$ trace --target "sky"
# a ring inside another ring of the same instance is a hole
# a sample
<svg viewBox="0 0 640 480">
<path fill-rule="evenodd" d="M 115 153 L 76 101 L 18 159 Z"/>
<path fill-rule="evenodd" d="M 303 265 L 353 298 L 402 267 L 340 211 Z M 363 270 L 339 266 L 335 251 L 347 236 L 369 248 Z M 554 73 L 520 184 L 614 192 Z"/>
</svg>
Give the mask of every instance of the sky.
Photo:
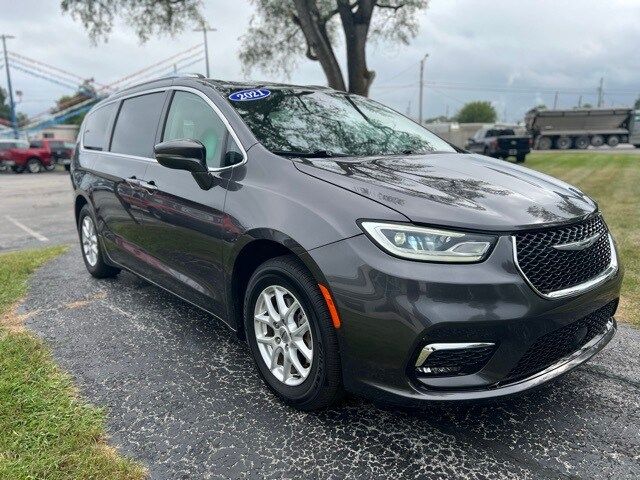
<svg viewBox="0 0 640 480">
<path fill-rule="evenodd" d="M 500 121 L 520 121 L 528 109 L 540 103 L 553 106 L 558 91 L 557 106 L 569 109 L 581 102 L 595 104 L 599 79 L 604 78 L 604 105 L 629 106 L 640 96 L 640 0 L 431 0 L 429 8 L 419 14 L 420 31 L 409 45 L 378 43 L 369 46 L 368 55 L 369 68 L 376 71 L 371 97 L 415 118 L 418 111 L 419 61 L 428 52 L 425 68 L 424 118 L 454 113 L 467 101 L 489 100 L 498 112 Z M 100 83 L 107 84 L 202 42 L 202 33 L 187 31 L 175 37 L 159 37 L 142 44 L 124 22 L 117 23 L 107 43 L 92 44 L 80 23 L 62 14 L 59 0 L 0 0 L 0 33 L 16 36 L 7 41 L 9 51 L 50 64 L 84 78 L 92 77 Z M 211 77 L 246 81 L 238 57 L 241 46 L 238 38 L 245 32 L 251 17 L 251 4 L 246 0 L 205 0 L 205 16 L 216 31 L 209 34 Z M 50 108 L 61 95 L 74 93 L 72 86 L 62 86 L 12 68 L 13 89 L 23 91 L 18 110 L 32 115 Z M 326 80 L 318 63 L 302 59 L 289 76 L 272 76 L 255 70 L 249 78 L 307 84 L 325 84 Z M 189 72 L 204 72 L 204 61 L 196 48 L 192 58 L 182 63 Z M 339 44 L 336 51 L 344 66 L 344 44 Z M 171 71 L 162 65 L 149 73 L 163 74 Z M 3 68 L 0 72 L 0 85 L 6 89 L 6 76 Z"/>
</svg>

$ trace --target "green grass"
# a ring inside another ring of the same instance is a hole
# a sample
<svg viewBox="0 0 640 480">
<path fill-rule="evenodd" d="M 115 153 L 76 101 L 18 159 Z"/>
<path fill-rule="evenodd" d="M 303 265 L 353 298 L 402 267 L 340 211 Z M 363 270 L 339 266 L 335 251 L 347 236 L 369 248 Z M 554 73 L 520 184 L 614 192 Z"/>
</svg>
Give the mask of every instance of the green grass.
<svg viewBox="0 0 640 480">
<path fill-rule="evenodd" d="M 13 307 L 26 293 L 28 276 L 39 266 L 63 252 L 64 246 L 20 252 L 0 255 L 0 353 L 0 479 L 22 480 L 41 479 L 53 480 L 86 479 L 118 479 L 137 480 L 145 477 L 145 470 L 133 462 L 120 456 L 104 442 L 105 434 L 103 412 L 77 398 L 72 382 L 52 361 L 50 354 L 40 341 L 20 328 L 20 320 L 13 311 Z"/>
<path fill-rule="evenodd" d="M 596 200 L 604 214 L 605 219 L 618 243 L 622 262 L 626 270 L 622 290 L 621 301 L 617 318 L 640 327 L 640 252 L 638 248 L 640 244 L 640 154 L 580 153 L 534 154 L 527 157 L 525 165 L 563 180 L 576 186 Z"/>
</svg>

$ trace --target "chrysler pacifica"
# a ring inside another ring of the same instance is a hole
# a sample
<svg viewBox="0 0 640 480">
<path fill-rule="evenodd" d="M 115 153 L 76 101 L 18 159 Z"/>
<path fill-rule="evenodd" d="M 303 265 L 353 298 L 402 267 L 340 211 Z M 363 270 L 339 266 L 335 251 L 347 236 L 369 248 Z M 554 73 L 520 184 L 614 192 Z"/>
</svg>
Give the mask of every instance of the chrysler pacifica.
<svg viewBox="0 0 640 480">
<path fill-rule="evenodd" d="M 210 313 L 248 342 L 258 372 L 268 387 L 286 403 L 307 411 L 335 403 L 345 391 L 403 404 L 435 400 L 471 400 L 507 395 L 539 386 L 589 359 L 613 338 L 622 273 L 614 242 L 596 203 L 578 189 L 550 177 L 510 163 L 459 150 L 402 115 L 370 99 L 322 87 L 236 83 L 188 76 L 160 79 L 121 91 L 98 103 L 84 119 L 71 167 L 76 219 L 86 268 L 95 278 L 111 277 L 126 269 Z"/>
</svg>

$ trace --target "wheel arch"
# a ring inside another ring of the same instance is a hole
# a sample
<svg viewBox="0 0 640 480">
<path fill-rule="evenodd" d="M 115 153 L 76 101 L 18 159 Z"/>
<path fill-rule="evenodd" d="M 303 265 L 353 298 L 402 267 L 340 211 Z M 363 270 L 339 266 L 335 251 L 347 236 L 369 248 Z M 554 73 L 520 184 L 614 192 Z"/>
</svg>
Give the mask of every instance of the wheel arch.
<svg viewBox="0 0 640 480">
<path fill-rule="evenodd" d="M 74 216 L 76 224 L 77 225 L 81 209 L 82 209 L 84 205 L 90 204 L 90 203 L 87 197 L 80 193 L 79 192 L 76 196 L 74 204 Z"/>
<path fill-rule="evenodd" d="M 293 255 L 305 266 L 318 283 L 326 283 L 324 276 L 315 262 L 299 243 L 284 233 L 270 229 L 256 229 L 245 234 L 236 242 L 225 263 L 225 267 L 228 275 L 227 290 L 227 310 L 230 323 L 235 329 L 240 338 L 244 340 L 243 312 L 244 294 L 251 275 L 261 264 L 270 259 L 285 255 Z"/>
</svg>

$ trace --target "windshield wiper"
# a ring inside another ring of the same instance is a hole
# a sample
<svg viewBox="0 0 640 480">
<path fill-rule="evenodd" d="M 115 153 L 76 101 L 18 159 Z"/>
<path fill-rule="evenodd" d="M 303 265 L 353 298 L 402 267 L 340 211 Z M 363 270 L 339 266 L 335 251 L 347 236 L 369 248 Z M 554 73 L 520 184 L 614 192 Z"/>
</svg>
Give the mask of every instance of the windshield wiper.
<svg viewBox="0 0 640 480">
<path fill-rule="evenodd" d="M 274 150 L 273 150 L 272 149 L 272 153 L 282 156 L 289 157 L 317 158 L 345 157 L 349 155 L 344 154 L 334 153 L 330 151 L 326 150 L 318 150 L 305 152 L 303 151 Z"/>
</svg>

